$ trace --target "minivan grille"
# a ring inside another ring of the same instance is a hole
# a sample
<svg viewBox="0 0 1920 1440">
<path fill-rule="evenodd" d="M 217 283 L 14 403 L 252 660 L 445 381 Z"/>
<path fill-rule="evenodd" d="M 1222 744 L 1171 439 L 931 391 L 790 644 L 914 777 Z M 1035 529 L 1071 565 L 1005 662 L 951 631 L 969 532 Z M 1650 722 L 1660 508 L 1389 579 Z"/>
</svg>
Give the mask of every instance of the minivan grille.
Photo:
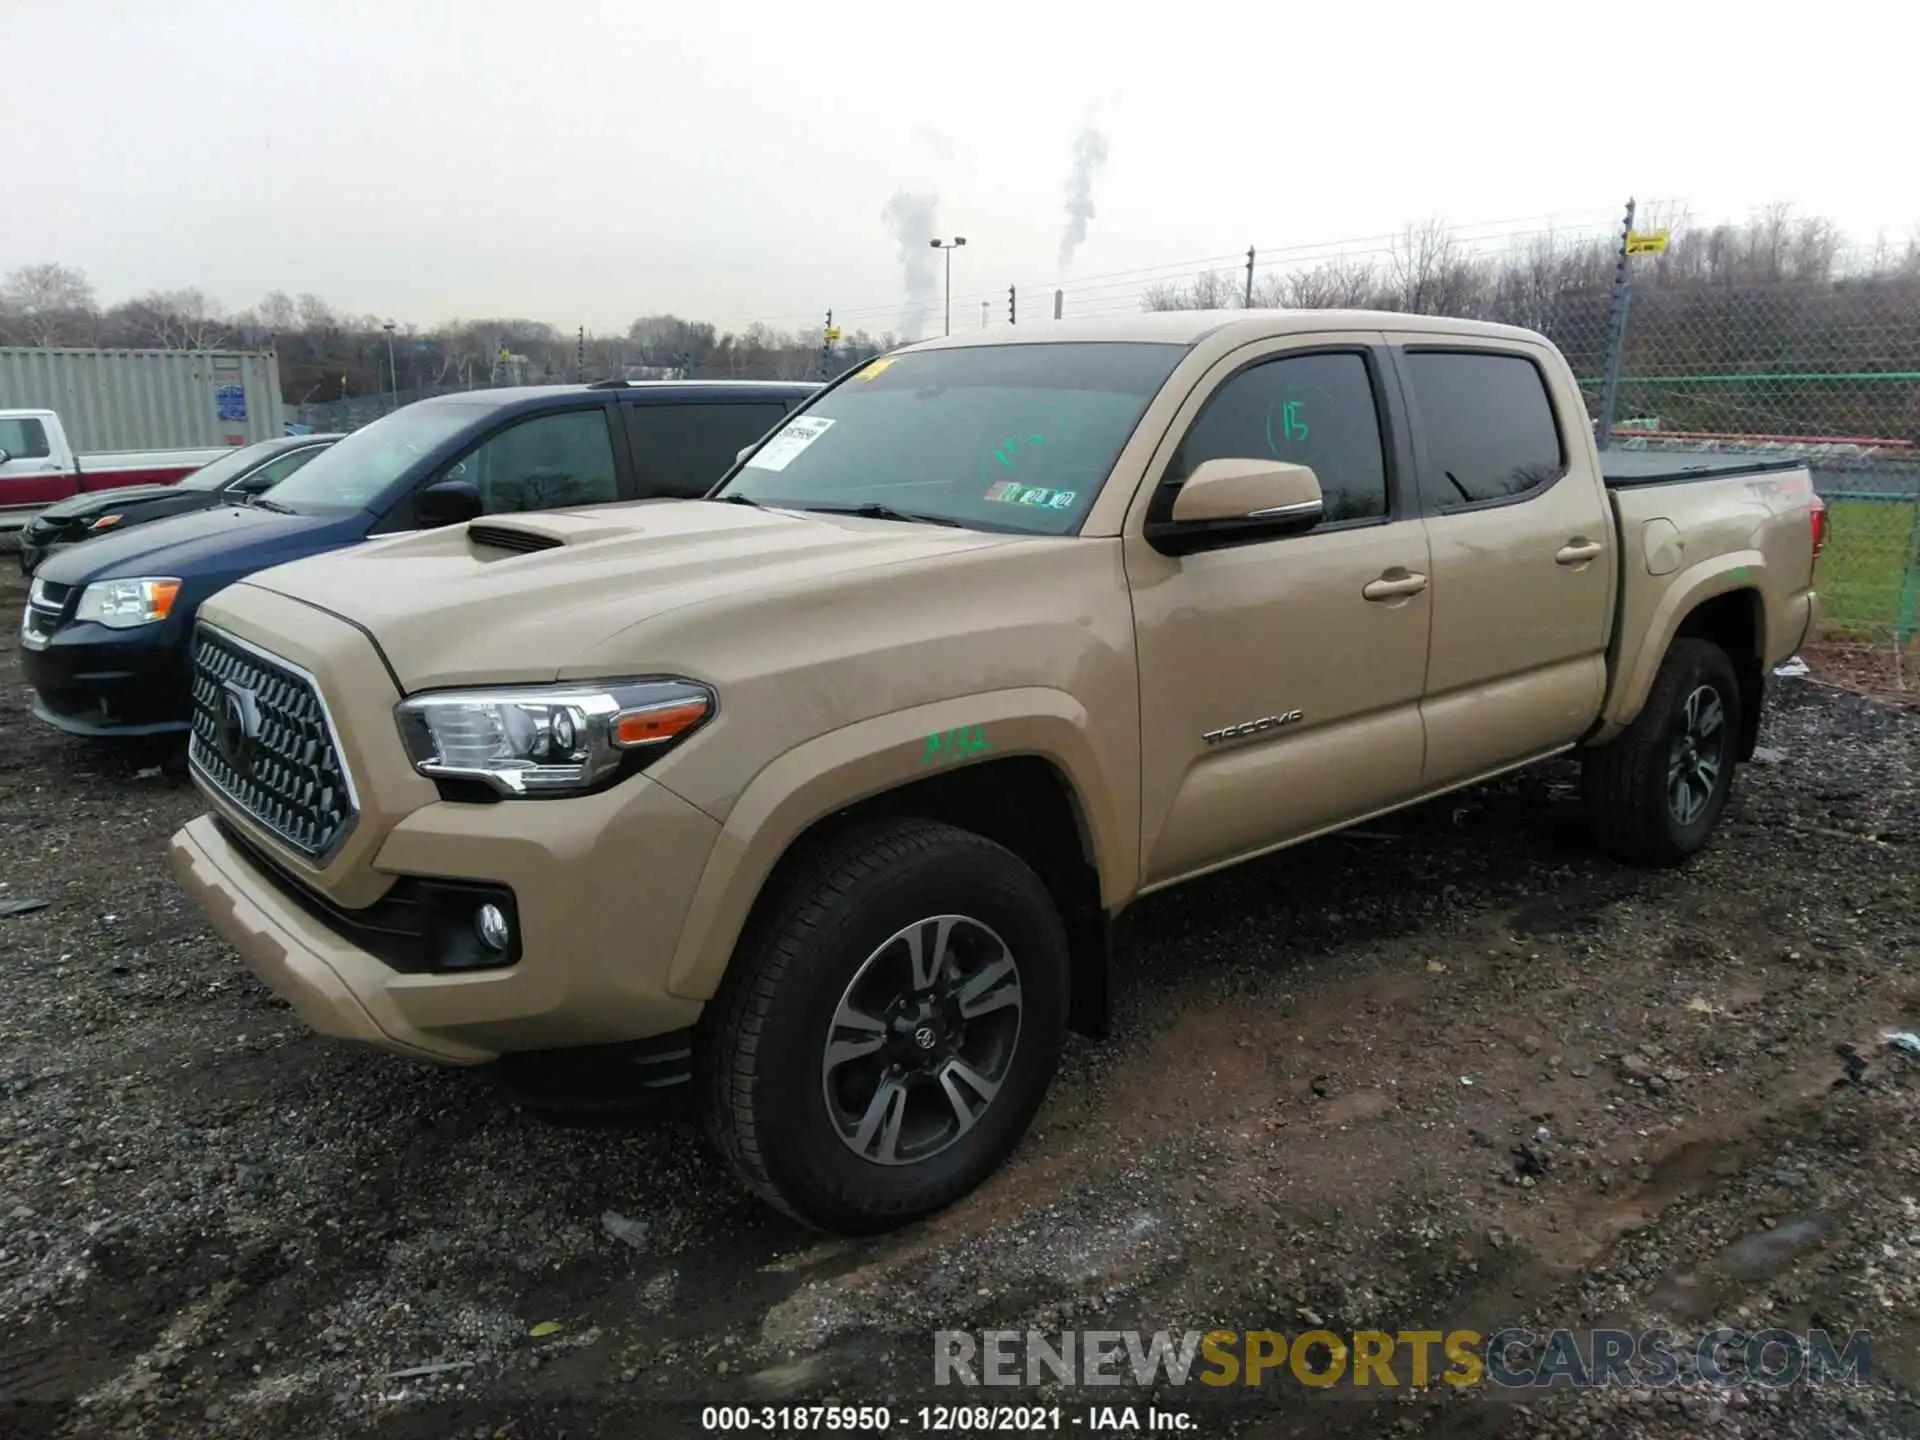
<svg viewBox="0 0 1920 1440">
<path fill-rule="evenodd" d="M 325 706 L 310 678 L 286 662 L 274 659 L 203 623 L 195 631 L 190 754 L 196 771 L 246 813 L 302 856 L 323 863 L 349 834 L 357 813 L 351 785 Z"/>
</svg>

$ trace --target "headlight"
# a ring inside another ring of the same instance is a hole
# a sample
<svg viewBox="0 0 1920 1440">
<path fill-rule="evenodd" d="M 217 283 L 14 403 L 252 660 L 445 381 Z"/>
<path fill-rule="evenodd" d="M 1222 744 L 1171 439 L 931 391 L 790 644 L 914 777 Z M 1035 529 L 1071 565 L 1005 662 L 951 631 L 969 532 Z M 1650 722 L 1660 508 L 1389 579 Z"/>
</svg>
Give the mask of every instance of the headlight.
<svg viewBox="0 0 1920 1440">
<path fill-rule="evenodd" d="M 717 706 L 709 689 L 684 680 L 636 680 L 430 693 L 404 700 L 395 710 L 401 734 L 419 772 L 430 777 L 482 781 L 503 795 L 521 797 L 578 794 L 623 771 L 638 768 L 706 722 Z"/>
<path fill-rule="evenodd" d="M 94 622 L 113 628 L 129 628 L 166 619 L 170 612 L 181 583 L 178 578 L 156 577 L 105 581 L 89 584 L 82 593 L 75 615 L 76 620 Z"/>
</svg>

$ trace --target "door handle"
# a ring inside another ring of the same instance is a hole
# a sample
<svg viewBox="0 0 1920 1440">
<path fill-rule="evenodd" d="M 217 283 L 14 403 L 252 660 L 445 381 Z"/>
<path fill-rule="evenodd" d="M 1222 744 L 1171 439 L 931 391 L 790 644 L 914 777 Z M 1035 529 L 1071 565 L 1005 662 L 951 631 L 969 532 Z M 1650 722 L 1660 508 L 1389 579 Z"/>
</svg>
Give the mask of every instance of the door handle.
<svg viewBox="0 0 1920 1440">
<path fill-rule="evenodd" d="M 1405 573 L 1397 576 L 1384 576 L 1367 583 L 1363 588 L 1363 597 L 1370 601 L 1384 601 L 1418 594 L 1428 587 L 1429 577 L 1418 573 Z"/>
<path fill-rule="evenodd" d="M 1602 553 L 1604 547 L 1600 542 L 1575 539 L 1560 549 L 1555 556 L 1556 563 L 1562 566 L 1580 565 L 1595 558 Z"/>
</svg>

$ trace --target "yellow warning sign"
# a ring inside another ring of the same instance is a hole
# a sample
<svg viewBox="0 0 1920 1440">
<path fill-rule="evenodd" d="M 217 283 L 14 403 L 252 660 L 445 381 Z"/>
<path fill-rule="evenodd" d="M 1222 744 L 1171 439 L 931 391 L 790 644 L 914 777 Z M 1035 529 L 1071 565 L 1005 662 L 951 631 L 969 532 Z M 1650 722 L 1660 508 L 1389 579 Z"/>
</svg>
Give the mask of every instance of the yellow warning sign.
<svg viewBox="0 0 1920 1440">
<path fill-rule="evenodd" d="M 842 336 L 842 329 L 838 326 L 830 326 L 825 329 L 825 339 L 830 342 L 839 340 Z"/>
<path fill-rule="evenodd" d="M 1627 236 L 1626 250 L 1629 255 L 1663 253 L 1668 247 L 1669 231 L 1666 227 L 1646 232 L 1629 231 Z"/>
</svg>

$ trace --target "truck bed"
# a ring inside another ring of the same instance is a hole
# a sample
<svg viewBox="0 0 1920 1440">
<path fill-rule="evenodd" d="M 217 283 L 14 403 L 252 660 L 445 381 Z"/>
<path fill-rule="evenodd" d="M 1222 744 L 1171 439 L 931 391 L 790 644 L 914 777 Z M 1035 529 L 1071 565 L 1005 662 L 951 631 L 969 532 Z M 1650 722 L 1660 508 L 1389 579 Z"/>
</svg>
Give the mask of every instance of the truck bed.
<svg viewBox="0 0 1920 1440">
<path fill-rule="evenodd" d="M 1611 489 L 1629 488 L 1782 471 L 1805 467 L 1804 458 L 1734 454 L 1710 451 L 1609 451 L 1600 452 L 1600 465 L 1605 484 Z"/>
</svg>

